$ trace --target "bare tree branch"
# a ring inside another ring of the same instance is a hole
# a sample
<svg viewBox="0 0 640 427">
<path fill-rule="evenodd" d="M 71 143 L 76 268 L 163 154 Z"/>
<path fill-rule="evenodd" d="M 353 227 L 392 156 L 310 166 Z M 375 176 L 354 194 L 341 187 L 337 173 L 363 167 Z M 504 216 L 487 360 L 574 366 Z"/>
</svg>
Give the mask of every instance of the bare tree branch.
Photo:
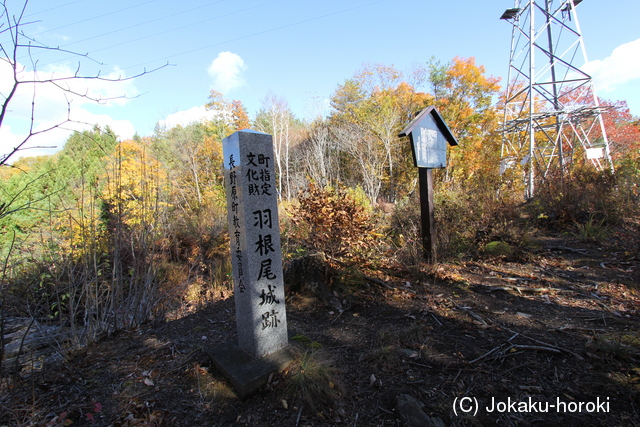
<svg viewBox="0 0 640 427">
<path fill-rule="evenodd" d="M 32 94 L 29 129 L 26 135 L 19 140 L 15 146 L 7 154 L 0 154 L 0 166 L 7 165 L 9 161 L 17 152 L 34 147 L 27 147 L 28 142 L 34 137 L 60 128 L 67 123 L 89 124 L 73 120 L 71 116 L 71 98 L 78 98 L 101 104 L 118 99 L 132 99 L 141 95 L 129 96 L 125 93 L 119 96 L 107 97 L 97 94 L 92 94 L 87 87 L 83 90 L 71 86 L 72 82 L 93 81 L 110 82 L 114 83 L 130 81 L 142 76 L 159 70 L 170 65 L 169 63 L 157 67 L 150 70 L 146 69 L 132 76 L 104 77 L 100 71 L 93 74 L 85 75 L 81 73 L 81 60 L 88 60 L 100 65 L 105 65 L 90 57 L 88 53 L 80 53 L 56 47 L 44 45 L 25 33 L 25 27 L 39 21 L 23 21 L 24 15 L 28 5 L 28 0 L 24 1 L 17 15 L 12 15 L 7 0 L 2 0 L 0 4 L 0 34 L 8 33 L 10 42 L 0 42 L 1 66 L 9 65 L 12 69 L 11 78 L 6 93 L 0 93 L 0 100 L 3 104 L 0 108 L 0 128 L 5 124 L 19 89 L 25 86 L 32 86 Z M 67 113 L 65 118 L 57 123 L 36 131 L 36 107 L 38 103 L 36 97 L 39 88 L 47 85 L 52 85 L 63 92 L 67 105 Z M 79 59 L 75 72 L 68 75 L 61 75 L 57 76 L 53 73 L 40 77 L 38 60 L 34 60 L 34 54 L 39 51 L 48 51 L 63 54 L 70 54 Z M 21 57 L 28 58 L 31 67 L 23 66 L 19 61 Z"/>
</svg>

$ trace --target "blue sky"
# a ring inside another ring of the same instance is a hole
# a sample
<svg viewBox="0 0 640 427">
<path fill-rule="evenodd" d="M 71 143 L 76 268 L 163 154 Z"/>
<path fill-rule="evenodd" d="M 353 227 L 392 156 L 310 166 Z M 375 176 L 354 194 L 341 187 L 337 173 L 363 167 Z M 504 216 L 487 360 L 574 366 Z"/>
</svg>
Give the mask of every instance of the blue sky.
<svg viewBox="0 0 640 427">
<path fill-rule="evenodd" d="M 296 115 L 303 118 L 319 114 L 338 85 L 358 71 L 364 63 L 382 63 L 407 72 L 413 64 L 425 63 L 432 57 L 447 62 L 456 56 L 476 58 L 476 63 L 485 66 L 487 75 L 504 78 L 507 74 L 512 25 L 499 19 L 503 11 L 514 6 L 513 0 L 459 0 L 454 2 L 402 0 L 245 0 L 185 0 L 180 2 L 165 0 L 30 0 L 25 18 L 32 23 L 23 29 L 40 43 L 88 54 L 103 66 L 81 58 L 81 72 L 90 75 L 100 69 L 103 76 L 129 76 L 167 64 L 171 65 L 132 81 L 103 85 L 99 82 L 90 82 L 90 91 L 108 96 L 139 96 L 98 105 L 72 100 L 72 117 L 80 121 L 108 124 L 124 139 L 136 132 L 142 136 L 151 135 L 156 124 L 161 121 L 170 125 L 197 119 L 211 89 L 220 90 L 227 98 L 241 100 L 253 116 L 269 92 L 285 98 Z M 578 15 L 590 63 L 587 67 L 592 74 L 601 98 L 627 101 L 634 115 L 640 115 L 640 2 L 636 0 L 609 2 L 585 0 L 578 7 Z M 0 132 L 0 154 L 4 153 L 25 129 L 30 96 L 22 94 Z M 66 104 L 55 91 L 40 89 L 38 93 L 37 127 L 52 123 L 66 111 Z M 79 58 L 64 54 L 45 52 L 34 56 L 43 72 L 55 71 L 61 75 L 77 67 Z M 52 132 L 31 145 L 62 145 L 69 130 Z M 40 154 L 39 149 L 23 153 L 29 155 Z M 30 58 L 23 56 L 17 62 L 27 63 Z"/>
</svg>

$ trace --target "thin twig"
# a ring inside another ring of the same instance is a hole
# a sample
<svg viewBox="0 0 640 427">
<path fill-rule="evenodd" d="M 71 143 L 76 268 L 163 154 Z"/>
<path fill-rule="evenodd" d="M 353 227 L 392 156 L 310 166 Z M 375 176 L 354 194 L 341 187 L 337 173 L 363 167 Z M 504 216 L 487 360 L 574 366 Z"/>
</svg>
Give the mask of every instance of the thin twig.
<svg viewBox="0 0 640 427">
<path fill-rule="evenodd" d="M 300 426 L 299 425 L 300 420 L 303 408 L 303 406 L 302 404 L 297 415 L 296 423 L 296 427 Z"/>
<path fill-rule="evenodd" d="M 332 320 L 334 321 L 331 321 L 330 325 L 334 325 L 332 324 L 335 323 L 342 314 L 343 313 L 345 313 L 343 312 L 347 310 L 343 310 Z"/>
<path fill-rule="evenodd" d="M 471 364 L 473 364 L 487 357 L 495 352 L 504 346 L 504 344 L 499 345 L 501 346 L 496 347 L 479 357 L 469 362 Z"/>
<path fill-rule="evenodd" d="M 393 415 L 393 412 L 385 409 L 385 408 L 382 407 L 378 405 L 377 408 L 388 414 Z"/>
<path fill-rule="evenodd" d="M 31 328 L 35 321 L 35 317 L 32 317 L 31 321 L 30 323 L 26 329 L 24 334 L 21 339 L 20 345 L 18 351 L 16 355 L 15 366 L 15 372 L 19 372 L 19 364 L 20 356 L 22 353 L 24 345 L 25 340 Z"/>
<path fill-rule="evenodd" d="M 463 370 L 459 369 L 456 375 L 452 381 L 452 382 L 450 383 L 455 384 L 460 375 L 462 371 Z"/>
<path fill-rule="evenodd" d="M 443 325 L 432 313 L 431 315 L 441 327 Z"/>
</svg>

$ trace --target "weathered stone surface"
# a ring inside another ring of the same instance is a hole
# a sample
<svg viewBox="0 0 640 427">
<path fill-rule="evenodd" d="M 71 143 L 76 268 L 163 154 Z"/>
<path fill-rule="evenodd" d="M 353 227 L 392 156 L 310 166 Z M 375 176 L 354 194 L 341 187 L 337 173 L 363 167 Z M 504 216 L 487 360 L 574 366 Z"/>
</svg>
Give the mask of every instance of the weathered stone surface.
<svg viewBox="0 0 640 427">
<path fill-rule="evenodd" d="M 312 253 L 289 261 L 284 267 L 284 282 L 286 293 L 297 292 L 304 295 L 309 295 L 313 296 L 322 302 L 339 311 L 343 311 L 343 307 L 330 288 L 330 284 L 333 271 L 324 254 L 320 253 Z"/>
<path fill-rule="evenodd" d="M 241 399 L 245 398 L 256 392 L 259 388 L 267 382 L 270 375 L 281 371 L 287 367 L 294 359 L 294 354 L 291 347 L 284 347 L 277 351 L 258 359 L 253 358 L 237 346 L 235 342 L 228 342 L 207 350 L 207 352 L 219 372 L 227 379 Z"/>
<path fill-rule="evenodd" d="M 234 280 L 234 290 L 239 348 L 256 359 L 275 352 L 287 345 L 287 328 L 277 198 L 275 179 L 272 137 L 267 134 L 251 131 L 238 131 L 223 140 L 224 167 L 227 194 L 229 229 Z"/>
<path fill-rule="evenodd" d="M 42 324 L 34 319 L 28 319 L 4 318 L 4 335 L 1 340 L 4 346 L 2 356 L 2 371 L 11 372 L 27 368 L 36 369 L 42 369 L 43 362 L 58 360 L 61 356 L 57 349 L 69 336 L 69 330 L 58 326 Z"/>
<path fill-rule="evenodd" d="M 431 417 L 423 411 L 424 404 L 420 401 L 407 394 L 402 394 L 397 396 L 397 409 L 402 419 L 406 423 L 405 425 L 412 427 L 445 427 L 445 425 L 441 419 L 437 417 Z"/>
</svg>

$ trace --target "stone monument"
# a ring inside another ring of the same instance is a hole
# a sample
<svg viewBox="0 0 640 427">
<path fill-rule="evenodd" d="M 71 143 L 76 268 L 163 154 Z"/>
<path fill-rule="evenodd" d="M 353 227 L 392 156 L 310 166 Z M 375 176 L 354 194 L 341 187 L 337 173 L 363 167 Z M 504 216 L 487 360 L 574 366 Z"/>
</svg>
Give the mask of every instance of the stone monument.
<svg viewBox="0 0 640 427">
<path fill-rule="evenodd" d="M 242 129 L 223 140 L 224 171 L 228 209 L 228 218 L 234 285 L 238 341 L 218 347 L 210 351 L 213 361 L 232 384 L 241 397 L 248 395 L 263 383 L 271 372 L 281 369 L 289 362 L 288 340 L 278 215 L 277 188 L 275 180 L 272 135 Z"/>
</svg>

